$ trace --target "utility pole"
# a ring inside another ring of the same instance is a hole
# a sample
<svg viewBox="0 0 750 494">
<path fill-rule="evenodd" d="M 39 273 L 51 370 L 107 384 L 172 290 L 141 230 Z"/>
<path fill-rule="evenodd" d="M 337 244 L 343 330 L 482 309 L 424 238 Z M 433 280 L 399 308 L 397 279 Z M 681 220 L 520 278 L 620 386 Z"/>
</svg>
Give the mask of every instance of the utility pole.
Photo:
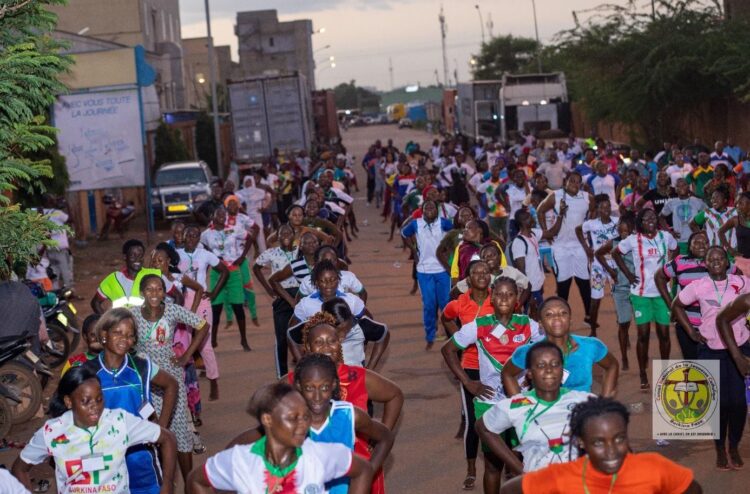
<svg viewBox="0 0 750 494">
<path fill-rule="evenodd" d="M 537 46 L 537 54 L 538 72 L 542 74 L 542 68 L 541 53 L 542 47 L 540 42 L 536 10 L 535 4 L 535 0 L 531 0 L 533 11 L 535 32 L 536 36 Z"/>
<path fill-rule="evenodd" d="M 390 85 L 390 89 L 393 90 L 394 88 L 394 81 L 393 68 L 392 59 L 393 58 L 389 57 L 389 73 Z"/>
<path fill-rule="evenodd" d="M 208 42 L 208 57 L 210 84 L 211 88 L 212 106 L 214 129 L 218 179 L 222 179 L 224 176 L 222 162 L 220 131 L 217 93 L 216 68 L 214 62 L 214 47 L 211 28 L 210 15 L 209 0 L 204 0 Z"/>
<path fill-rule="evenodd" d="M 447 88 L 448 85 L 448 67 L 446 47 L 446 42 L 447 26 L 445 21 L 445 17 L 443 11 L 443 7 L 441 4 L 441 8 L 439 16 L 439 20 L 441 28 L 441 38 L 442 50 L 444 79 L 444 83 Z"/>
<path fill-rule="evenodd" d="M 475 4 L 475 7 L 478 13 L 479 18 L 480 22 L 481 34 L 482 44 L 485 44 L 485 38 L 484 23 L 479 4 Z"/>
<path fill-rule="evenodd" d="M 436 78 L 436 84 L 439 88 L 440 84 L 440 81 L 438 71 L 436 68 L 434 71 L 434 74 Z"/>
</svg>

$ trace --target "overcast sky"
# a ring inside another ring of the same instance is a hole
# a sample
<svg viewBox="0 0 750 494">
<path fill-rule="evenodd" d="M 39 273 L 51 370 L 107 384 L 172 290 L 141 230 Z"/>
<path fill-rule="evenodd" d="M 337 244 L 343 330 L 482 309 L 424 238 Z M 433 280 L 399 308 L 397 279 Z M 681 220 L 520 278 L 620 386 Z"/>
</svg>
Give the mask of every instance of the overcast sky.
<svg viewBox="0 0 750 494">
<path fill-rule="evenodd" d="M 237 10 L 278 9 L 280 20 L 312 19 L 314 29 L 325 28 L 325 32 L 313 35 L 313 46 L 318 67 L 316 71 L 316 83 L 319 88 L 332 87 L 339 83 L 355 79 L 359 85 L 376 87 L 382 90 L 390 89 L 389 58 L 393 66 L 393 83 L 395 87 L 419 83 L 423 85 L 436 83 L 436 69 L 441 82 L 443 77 L 439 14 L 442 3 L 448 28 L 446 41 L 449 75 L 451 82 L 457 69 L 459 81 L 469 80 L 469 60 L 472 54 L 478 53 L 482 38 L 478 6 L 484 21 L 485 39 L 490 37 L 489 19 L 493 22 L 492 33 L 534 37 L 534 20 L 531 0 L 225 0 L 211 0 L 212 27 L 216 45 L 232 45 L 233 58 L 237 61 L 237 39 L 234 33 Z M 551 40 L 558 31 L 573 27 L 572 10 L 584 11 L 602 4 L 606 0 L 536 0 L 539 34 L 543 43 Z M 204 0 L 180 0 L 183 38 L 206 36 Z M 332 69 L 327 59 L 334 55 L 336 67 Z M 625 0 L 609 0 L 609 3 L 625 4 Z M 587 15 L 582 11 L 578 16 L 582 18 Z"/>
</svg>

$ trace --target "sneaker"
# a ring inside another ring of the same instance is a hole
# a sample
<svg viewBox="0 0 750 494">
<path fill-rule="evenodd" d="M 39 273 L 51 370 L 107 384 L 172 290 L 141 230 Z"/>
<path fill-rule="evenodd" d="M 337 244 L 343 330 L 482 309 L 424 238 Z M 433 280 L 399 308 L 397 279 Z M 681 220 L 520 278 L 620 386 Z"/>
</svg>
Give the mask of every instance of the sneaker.
<svg viewBox="0 0 750 494">
<path fill-rule="evenodd" d="M 670 445 L 670 442 L 664 439 L 660 439 L 656 440 L 656 445 L 660 447 L 665 447 Z"/>
<path fill-rule="evenodd" d="M 194 454 L 198 454 L 197 455 L 205 453 L 206 449 L 205 445 L 203 445 L 202 441 L 199 434 L 195 431 L 193 434 L 193 450 Z"/>
</svg>

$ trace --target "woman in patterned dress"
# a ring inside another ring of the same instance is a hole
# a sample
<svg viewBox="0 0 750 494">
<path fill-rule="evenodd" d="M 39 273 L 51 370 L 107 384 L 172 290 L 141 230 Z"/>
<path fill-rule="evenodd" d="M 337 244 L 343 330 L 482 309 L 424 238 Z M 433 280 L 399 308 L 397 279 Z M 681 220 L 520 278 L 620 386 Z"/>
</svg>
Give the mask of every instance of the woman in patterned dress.
<svg viewBox="0 0 750 494">
<path fill-rule="evenodd" d="M 191 356 L 199 349 L 207 334 L 204 330 L 208 322 L 181 306 L 165 300 L 165 285 L 161 277 L 148 275 L 142 279 L 140 289 L 145 301 L 141 308 L 132 310 L 137 327 L 138 337 L 136 348 L 138 353 L 147 355 L 160 368 L 174 377 L 178 383 L 179 388 L 176 407 L 169 428 L 175 435 L 177 440 L 178 460 L 184 479 L 192 468 L 193 440 L 185 385 L 184 368 Z M 196 329 L 196 333 L 184 354 L 178 359 L 173 352 L 173 342 L 175 330 L 179 322 Z M 153 400 L 157 413 L 161 413 L 162 396 L 155 390 Z"/>
</svg>

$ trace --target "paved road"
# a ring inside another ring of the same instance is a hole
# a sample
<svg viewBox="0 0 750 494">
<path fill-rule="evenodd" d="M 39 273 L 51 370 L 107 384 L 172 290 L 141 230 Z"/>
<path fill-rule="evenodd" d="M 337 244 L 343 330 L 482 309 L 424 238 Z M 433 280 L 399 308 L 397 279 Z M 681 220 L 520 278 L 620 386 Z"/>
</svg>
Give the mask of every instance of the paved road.
<svg viewBox="0 0 750 494">
<path fill-rule="evenodd" d="M 394 450 L 386 465 L 386 481 L 390 493 L 430 493 L 451 494 L 459 492 L 465 473 L 462 442 L 454 438 L 459 422 L 460 401 L 457 384 L 443 362 L 438 345 L 431 351 L 425 351 L 419 295 L 409 296 L 411 267 L 399 242 L 387 242 L 388 225 L 382 222 L 376 210 L 367 206 L 363 191 L 356 194 L 356 209 L 361 231 L 359 238 L 349 246 L 354 270 L 366 286 L 369 294 L 368 306 L 376 319 L 386 322 L 392 332 L 391 344 L 378 370 L 400 385 L 406 398 Z M 244 411 L 251 394 L 257 387 L 274 379 L 272 322 L 270 300 L 261 290 L 257 290 L 261 328 L 248 327 L 252 353 L 240 351 L 238 331 L 220 329 L 218 355 L 221 373 L 221 399 L 216 402 L 203 401 L 204 424 L 200 430 L 209 452 L 214 453 L 245 427 L 253 426 L 253 421 Z M 740 485 L 740 478 L 748 478 L 739 472 L 719 473 L 714 470 L 713 444 L 709 442 L 676 442 L 665 448 L 657 448 L 651 438 L 651 422 L 649 394 L 638 391 L 637 369 L 621 375 L 618 398 L 627 404 L 643 402 L 644 413 L 632 416 L 631 441 L 636 451 L 656 450 L 694 469 L 706 492 L 746 492 Z M 118 240 L 101 244 L 93 244 L 78 256 L 77 272 L 81 293 L 90 297 L 98 280 L 120 264 Z M 397 129 L 392 125 L 350 129 L 344 135 L 345 144 L 355 156 L 361 157 L 369 144 L 377 138 L 392 138 L 401 149 L 410 138 L 427 147 L 432 138 L 423 132 Z M 611 349 L 616 349 L 616 328 L 613 304 L 606 298 L 601 309 L 601 337 Z M 576 332 L 583 335 L 589 331 L 583 327 L 580 301 L 575 294 L 572 300 Z M 42 420 L 14 431 L 13 438 L 26 439 Z M 10 464 L 16 452 L 0 452 L 0 462 Z M 750 459 L 750 442 L 745 440 L 741 449 L 744 457 Z M 545 292 L 551 294 L 554 289 L 554 281 L 548 276 Z M 657 355 L 656 343 L 652 337 L 651 355 Z M 365 183 L 361 170 L 357 170 L 361 185 Z M 196 457 L 196 463 L 204 462 L 206 455 Z M 201 381 L 207 397 L 207 381 Z M 632 348 L 636 341 L 631 333 Z M 635 367 L 635 355 L 630 360 Z M 673 340 L 673 349 L 679 348 Z"/>
</svg>

